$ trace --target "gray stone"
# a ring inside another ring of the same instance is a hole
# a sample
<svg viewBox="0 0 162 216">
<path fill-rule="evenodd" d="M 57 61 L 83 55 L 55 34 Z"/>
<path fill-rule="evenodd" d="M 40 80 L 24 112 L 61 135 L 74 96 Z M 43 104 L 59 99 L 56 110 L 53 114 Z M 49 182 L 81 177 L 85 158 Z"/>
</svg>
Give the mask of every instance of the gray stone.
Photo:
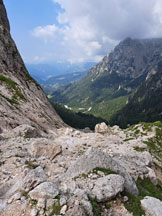
<svg viewBox="0 0 162 216">
<path fill-rule="evenodd" d="M 46 181 L 47 177 L 42 167 L 38 166 L 40 167 L 35 168 L 37 169 L 32 169 L 25 177 L 23 181 L 23 185 L 22 189 L 26 191 L 30 191 L 31 190 L 39 184 Z"/>
<path fill-rule="evenodd" d="M 99 202 L 105 202 L 114 198 L 118 193 L 123 191 L 124 187 L 124 183 L 125 181 L 123 177 L 119 175 L 112 174 L 98 179 L 97 179 L 94 186 L 93 190 L 91 192 L 94 197 L 95 195 L 96 200 Z"/>
<path fill-rule="evenodd" d="M 32 142 L 30 148 L 28 150 L 30 154 L 34 157 L 39 158 L 37 157 L 41 157 L 50 158 L 48 159 L 52 160 L 58 155 L 62 152 L 62 150 L 61 146 L 48 140 L 49 139 L 41 138 L 43 139 L 39 138 L 41 139 L 37 139 Z"/>
<path fill-rule="evenodd" d="M 60 214 L 65 215 L 65 214 L 67 210 L 67 205 L 64 205 L 61 209 Z"/>
<path fill-rule="evenodd" d="M 141 199 L 141 207 L 145 210 L 146 214 L 146 216 L 161 216 L 162 214 L 162 201 L 160 201 L 160 200 L 153 197 L 146 196 L 142 201 Z"/>
<path fill-rule="evenodd" d="M 152 168 L 147 167 L 147 168 L 149 171 L 146 177 L 148 177 L 154 185 L 157 185 L 158 181 L 157 180 L 156 174 L 155 174 L 154 170 L 150 169 Z"/>
<path fill-rule="evenodd" d="M 86 212 L 89 216 L 93 216 L 93 209 L 91 203 L 89 201 L 82 199 L 80 202 L 80 203 L 86 211 Z"/>
<path fill-rule="evenodd" d="M 10 133 L 11 134 L 13 134 L 13 137 L 20 136 L 30 138 L 42 137 L 41 136 L 38 130 L 38 129 L 35 128 L 29 125 L 24 124 L 22 125 L 21 125 L 13 129 Z"/>
<path fill-rule="evenodd" d="M 66 213 L 65 215 L 68 216 L 86 216 L 85 212 L 84 211 L 81 207 L 82 206 L 77 205 L 79 206 L 74 206 L 74 207 L 69 209 Z"/>
<path fill-rule="evenodd" d="M 38 210 L 36 209 L 32 209 L 30 213 L 30 216 L 37 216 L 38 214 Z"/>
<path fill-rule="evenodd" d="M 29 195 L 32 199 L 36 199 L 37 200 L 41 198 L 46 199 L 50 199 L 50 198 L 54 199 L 59 193 L 59 191 L 57 187 L 54 183 L 49 182 L 45 182 L 43 183 L 42 183 L 35 188 L 31 191 L 30 190 Z"/>
<path fill-rule="evenodd" d="M 102 151 L 96 148 L 90 148 L 87 152 L 71 165 L 67 171 L 64 175 L 63 178 L 73 178 L 83 173 L 87 173 L 94 169 L 94 168 L 99 167 L 109 169 L 114 171 L 124 177 L 125 181 L 125 185 L 124 185 L 129 192 L 137 196 L 138 194 L 138 190 L 135 183 L 130 175 L 123 166 L 119 165 L 121 164 L 114 159 L 113 159 L 108 155 Z"/>
<path fill-rule="evenodd" d="M 111 130 L 105 123 L 105 122 L 100 123 L 102 124 L 97 124 L 95 127 L 95 133 L 106 134 L 111 134 Z"/>
<path fill-rule="evenodd" d="M 1 200 L 0 198 L 0 212 L 6 208 L 7 204 L 7 200 Z"/>
</svg>

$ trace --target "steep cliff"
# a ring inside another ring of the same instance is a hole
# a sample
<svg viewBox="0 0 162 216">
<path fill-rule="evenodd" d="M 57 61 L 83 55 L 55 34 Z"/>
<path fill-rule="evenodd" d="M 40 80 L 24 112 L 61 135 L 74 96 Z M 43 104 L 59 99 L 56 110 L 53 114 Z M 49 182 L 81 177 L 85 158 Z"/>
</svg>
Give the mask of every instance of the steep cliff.
<svg viewBox="0 0 162 216">
<path fill-rule="evenodd" d="M 49 130 L 53 130 L 63 125 L 62 121 L 50 104 L 41 88 L 31 77 L 27 71 L 24 64 L 22 59 L 10 34 L 10 28 L 5 8 L 2 0 L 0 0 L 0 127 L 2 131 L 11 128 L 13 128 L 21 124 L 29 124 L 38 128 L 45 131 Z"/>
</svg>

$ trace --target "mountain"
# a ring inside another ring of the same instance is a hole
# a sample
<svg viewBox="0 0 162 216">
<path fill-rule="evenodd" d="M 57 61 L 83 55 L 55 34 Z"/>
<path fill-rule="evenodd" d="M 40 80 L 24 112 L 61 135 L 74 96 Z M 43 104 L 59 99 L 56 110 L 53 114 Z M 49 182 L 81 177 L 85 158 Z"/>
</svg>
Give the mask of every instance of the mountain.
<svg viewBox="0 0 162 216">
<path fill-rule="evenodd" d="M 92 113 L 108 120 L 118 111 L 127 104 L 129 95 L 130 97 L 140 85 L 140 84 L 144 82 L 148 74 L 152 67 L 158 63 L 162 58 L 162 38 L 152 39 L 135 39 L 127 38 L 118 44 L 113 51 L 104 57 L 102 61 L 98 64 L 90 69 L 87 75 L 80 81 L 73 84 L 70 84 L 52 93 L 53 98 L 51 99 L 67 105 L 71 107 L 75 110 L 81 109 L 85 112 Z"/>
<path fill-rule="evenodd" d="M 59 62 L 54 62 L 50 64 L 26 64 L 26 66 L 31 76 L 37 80 L 40 84 L 42 84 L 51 77 L 63 75 L 68 74 L 81 72 L 88 71 L 94 64 L 93 62 L 79 63 L 72 64 L 68 62 L 63 62 L 57 63 Z"/>
<path fill-rule="evenodd" d="M 162 61 L 159 61 L 158 64 L 153 66 L 148 73 L 147 76 L 145 80 L 140 86 L 135 93 L 129 100 L 127 105 L 116 114 L 116 115 L 112 117 L 111 122 L 112 124 L 116 124 L 116 123 L 122 127 L 127 127 L 128 124 L 133 124 L 137 123 L 141 121 L 146 122 L 162 121 Z"/>
<path fill-rule="evenodd" d="M 44 90 L 47 95 L 49 95 L 54 92 L 53 91 L 57 89 L 61 86 L 66 85 L 72 82 L 79 80 L 85 76 L 87 72 L 88 71 L 85 71 L 81 72 L 77 72 L 64 74 L 56 76 L 53 76 L 44 81 L 40 81 L 40 82 L 38 81 Z"/>
<path fill-rule="evenodd" d="M 48 100 L 41 88 L 33 78 L 29 74 L 26 69 L 21 57 L 18 51 L 14 42 L 11 37 L 10 32 L 10 28 L 9 23 L 4 5 L 2 0 L 0 0 L 0 130 L 1 132 L 6 130 L 11 129 L 22 124 L 28 124 L 37 128 L 43 131 L 54 130 L 58 127 L 64 126 L 61 119 L 56 113 L 48 101 Z"/>
</svg>

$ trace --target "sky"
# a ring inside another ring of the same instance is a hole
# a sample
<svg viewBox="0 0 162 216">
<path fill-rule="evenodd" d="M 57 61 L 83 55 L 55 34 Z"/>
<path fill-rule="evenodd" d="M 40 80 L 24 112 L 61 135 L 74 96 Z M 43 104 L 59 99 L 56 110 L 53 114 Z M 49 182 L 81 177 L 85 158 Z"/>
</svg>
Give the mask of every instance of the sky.
<svg viewBox="0 0 162 216">
<path fill-rule="evenodd" d="M 11 27 L 11 34 L 25 62 L 34 64 L 41 63 L 64 62 L 78 63 L 81 62 L 98 62 L 118 44 L 122 40 L 128 37 L 137 38 L 149 38 L 162 37 L 162 0 L 80 0 L 4 0 L 8 15 Z"/>
</svg>

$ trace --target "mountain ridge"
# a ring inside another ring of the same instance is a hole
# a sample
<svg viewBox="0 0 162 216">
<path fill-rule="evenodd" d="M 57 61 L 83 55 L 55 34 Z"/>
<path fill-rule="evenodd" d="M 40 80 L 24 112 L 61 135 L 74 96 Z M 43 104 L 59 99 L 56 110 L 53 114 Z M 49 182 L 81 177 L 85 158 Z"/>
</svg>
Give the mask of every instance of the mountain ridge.
<svg viewBox="0 0 162 216">
<path fill-rule="evenodd" d="M 67 105 L 76 110 L 81 107 L 88 111 L 91 106 L 90 114 L 94 114 L 98 117 L 106 118 L 106 120 L 110 120 L 110 118 L 114 113 L 122 108 L 128 101 L 128 97 L 135 92 L 135 91 L 146 78 L 148 73 L 152 67 L 158 63 L 162 58 L 162 38 L 150 39 L 134 39 L 128 38 L 118 44 L 112 52 L 106 55 L 101 62 L 96 65 L 90 69 L 87 75 L 80 81 L 63 87 L 56 91 L 52 95 L 54 100 Z M 114 103 L 114 99 L 116 105 L 112 107 L 112 103 Z M 102 111 L 104 115 L 100 115 L 100 111 Z M 113 114 L 112 109 L 115 109 Z"/>
<path fill-rule="evenodd" d="M 52 107 L 48 101 L 46 96 L 39 85 L 36 82 L 29 74 L 26 69 L 22 59 L 13 40 L 12 39 L 10 33 L 10 29 L 6 11 L 2 0 L 0 0 L 0 11 L 3 13 L 0 13 L 0 45 L 1 49 L 0 54 L 0 121 L 1 123 L 0 127 L 2 131 L 4 130 L 11 129 L 21 124 L 28 124 L 37 128 L 43 131 L 54 130 L 58 127 L 63 126 L 63 122 Z"/>
</svg>

